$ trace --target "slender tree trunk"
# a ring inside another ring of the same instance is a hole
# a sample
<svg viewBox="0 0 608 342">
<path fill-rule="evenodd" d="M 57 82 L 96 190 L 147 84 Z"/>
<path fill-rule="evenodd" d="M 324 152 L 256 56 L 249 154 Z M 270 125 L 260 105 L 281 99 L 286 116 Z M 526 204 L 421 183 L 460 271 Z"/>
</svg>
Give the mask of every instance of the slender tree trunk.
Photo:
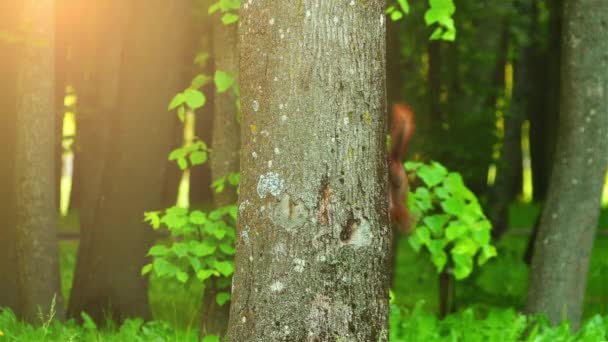
<svg viewBox="0 0 608 342">
<path fill-rule="evenodd" d="M 240 126 L 237 120 L 236 94 L 230 89 L 224 93 L 216 93 L 214 101 L 214 113 L 212 145 L 213 153 L 210 160 L 211 174 L 213 180 L 226 176 L 232 172 L 237 172 L 239 168 Z M 214 55 L 215 69 L 225 72 L 234 77 L 238 76 L 237 24 L 225 25 L 216 17 L 214 28 Z M 227 187 L 224 191 L 214 195 L 215 206 L 222 206 L 236 202 L 237 196 L 234 187 Z"/>
<path fill-rule="evenodd" d="M 237 120 L 237 97 L 233 91 L 230 89 L 223 93 L 216 92 L 214 99 L 214 112 L 212 143 L 213 150 L 210 161 L 211 175 L 213 180 L 224 177 L 233 172 L 239 172 L 240 132 L 240 126 Z M 238 77 L 238 52 L 237 48 L 238 28 L 237 24 L 229 25 L 224 25 L 218 16 L 214 19 L 213 36 L 213 47 L 215 67 L 216 71 L 223 71 L 234 77 Z M 218 288 L 216 284 L 209 284 L 203 297 L 202 325 L 208 334 L 225 335 L 227 329 L 229 313 L 229 304 L 220 306 L 216 303 L 215 294 L 224 289 Z M 236 203 L 237 199 L 236 189 L 228 185 L 223 192 L 214 194 L 214 205 L 218 207 Z"/>
<path fill-rule="evenodd" d="M 530 122 L 530 146 L 533 183 L 533 194 L 535 201 L 544 201 L 547 195 L 555 151 L 557 129 L 559 121 L 560 75 L 560 60 L 563 7 L 562 0 L 549 0 L 549 13 L 550 13 L 548 45 L 544 49 L 538 31 L 532 36 L 535 64 L 530 71 L 531 75 L 530 79 L 535 95 L 528 100 L 528 111 Z"/>
<path fill-rule="evenodd" d="M 230 341 L 388 341 L 388 298 L 391 234 L 388 220 L 387 171 L 386 167 L 385 32 L 384 1 L 369 1 L 364 4 L 341 0 L 291 2 L 261 0 L 241 3 L 240 36 L 241 57 L 240 72 L 243 116 L 241 168 L 241 193 L 231 311 L 228 336 Z"/>
<path fill-rule="evenodd" d="M 32 323 L 39 323 L 39 311 L 48 316 L 53 308 L 57 318 L 63 318 L 63 303 L 61 299 L 56 224 L 57 213 L 55 193 L 54 145 L 55 137 L 54 99 L 55 95 L 54 80 L 54 0 L 27 0 L 22 2 L 23 10 L 21 22 L 25 27 L 32 27 L 18 53 L 19 58 L 22 62 L 18 70 L 18 81 L 15 174 L 16 193 L 15 197 L 17 262 L 20 310 L 24 319 Z"/>
<path fill-rule="evenodd" d="M 513 93 L 510 108 L 505 108 L 504 123 L 504 133 L 495 183 L 490 192 L 489 217 L 493 227 L 492 234 L 497 240 L 505 233 L 508 227 L 508 208 L 519 192 L 521 183 L 522 171 L 521 129 L 525 118 L 529 99 L 534 98 L 532 78 L 535 60 L 534 47 L 530 42 L 528 45 L 519 47 L 518 59 L 514 60 Z M 536 1 L 524 0 L 516 3 L 518 7 L 517 16 L 530 16 L 528 27 L 524 28 L 531 37 L 535 37 L 535 33 L 539 29 L 537 17 Z M 505 46 L 505 58 L 507 54 L 508 46 Z"/>
<path fill-rule="evenodd" d="M 0 271 L 2 277 L 0 284 L 0 307 L 7 307 L 16 312 L 18 308 L 17 274 L 16 265 L 15 235 L 14 226 L 15 222 L 14 193 L 15 186 L 14 175 L 16 117 L 15 113 L 16 109 L 16 73 L 17 61 L 15 53 L 15 45 L 7 41 L 0 39 L 0 89 L 3 89 L 0 93 L 0 160 L 2 160 L 0 168 Z M 14 16 L 15 10 L 13 2 L 3 1 L 0 5 L 0 31 L 17 34 Z"/>
<path fill-rule="evenodd" d="M 449 129 L 437 137 L 434 143 L 447 146 L 458 140 L 459 149 L 449 148 L 440 153 L 447 167 L 461 172 L 472 190 L 479 195 L 487 193 L 487 171 L 492 161 L 492 148 L 496 142 L 494 131 L 495 124 L 496 100 L 504 88 L 504 84 L 497 85 L 497 78 L 504 73 L 505 13 L 503 1 L 469 2 L 467 9 L 472 13 L 466 16 L 462 15 L 460 10 L 455 14 L 456 24 L 459 28 L 459 37 L 467 36 L 467 39 L 458 39 L 453 44 L 452 56 L 447 60 L 452 61 L 454 67 L 448 69 L 453 74 L 447 107 L 446 119 Z M 475 23 L 473 26 L 459 24 L 466 21 Z M 461 120 L 465 114 L 468 120 Z M 475 134 L 470 134 L 472 129 L 476 130 Z"/>
<path fill-rule="evenodd" d="M 210 163 L 190 169 L 190 204 L 211 203 L 213 198 L 213 192 L 210 186 L 212 182 Z M 202 91 L 207 97 L 207 101 L 204 107 L 197 111 L 195 119 L 195 135 L 207 143 L 212 141 L 213 127 L 215 100 L 215 86 L 212 81 L 203 87 Z M 199 33 L 201 36 L 198 52 L 209 53 L 213 52 L 213 22 L 216 18 L 206 15 Z M 207 75 L 213 75 L 214 69 L 213 60 L 209 60 L 199 71 Z M 208 7 L 207 1 L 205 5 Z"/>
<path fill-rule="evenodd" d="M 68 316 L 79 319 L 83 307 L 84 286 L 90 275 L 85 270 L 93 256 L 98 251 L 94 249 L 96 243 L 95 226 L 95 215 L 102 192 L 102 177 L 107 163 L 112 123 L 116 121 L 118 116 L 118 94 L 121 77 L 121 61 L 128 18 L 130 14 L 130 3 L 120 0 L 90 3 L 83 15 L 89 20 L 81 28 L 85 36 L 78 48 L 82 66 L 76 81 L 76 89 L 79 96 L 79 104 L 77 118 L 77 134 L 75 148 L 74 184 L 78 190 L 81 238 L 73 284 L 73 289 L 68 308 Z M 115 19 L 111 22 L 103 21 L 110 17 Z"/>
<path fill-rule="evenodd" d="M 608 3 L 601 0 L 574 0 L 565 2 L 562 56 L 562 85 L 560 111 L 560 126 L 558 131 L 557 152 L 551 178 L 547 200 L 543 210 L 531 268 L 527 307 L 529 312 L 544 312 L 555 325 L 562 319 L 571 320 L 573 329 L 577 329 L 580 324 L 590 254 L 599 216 L 601 197 L 608 160 L 608 92 L 608 40 Z"/>
<path fill-rule="evenodd" d="M 146 319 L 151 318 L 147 296 L 147 279 L 140 277 L 141 268 L 146 261 L 146 254 L 153 240 L 152 230 L 142 219 L 145 211 L 158 209 L 161 205 L 167 165 L 167 155 L 172 148 L 173 132 L 175 117 L 167 112 L 167 105 L 173 96 L 185 86 L 183 75 L 179 70 L 187 44 L 183 44 L 186 34 L 180 18 L 187 18 L 190 3 L 184 1 L 134 0 L 131 4 L 131 19 L 122 55 L 121 76 L 118 94 L 118 114 L 114 119 L 108 151 L 109 155 L 104 167 L 101 192 L 95 205 L 92 223 L 84 232 L 86 241 L 93 241 L 79 257 L 76 275 L 70 312 L 74 314 L 85 310 L 98 322 L 104 322 L 106 314 L 117 321 L 136 316 Z"/>
</svg>

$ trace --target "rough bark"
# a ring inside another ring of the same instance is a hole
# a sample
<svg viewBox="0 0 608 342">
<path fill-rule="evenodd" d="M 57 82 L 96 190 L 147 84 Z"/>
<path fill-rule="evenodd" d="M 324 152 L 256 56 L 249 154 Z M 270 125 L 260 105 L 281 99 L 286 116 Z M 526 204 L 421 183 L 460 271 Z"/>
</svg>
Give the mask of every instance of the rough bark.
<svg viewBox="0 0 608 342">
<path fill-rule="evenodd" d="M 3 89 L 0 93 L 0 160 L 2 160 L 0 168 L 0 271 L 3 276 L 0 282 L 0 307 L 7 307 L 17 312 L 18 304 L 16 258 L 14 228 L 15 221 L 14 196 L 14 171 L 16 118 L 15 114 L 16 102 L 16 69 L 17 63 L 14 44 L 0 38 L 0 89 Z M 16 34 L 14 15 L 14 2 L 4 1 L 0 3 L 0 32 Z"/>
<path fill-rule="evenodd" d="M 560 122 L 557 139 L 556 156 L 550 181 L 548 197 L 543 210 L 531 267 L 527 309 L 531 312 L 543 312 L 555 324 L 564 318 L 571 321 L 573 329 L 578 329 L 580 322 L 590 254 L 599 216 L 601 197 L 608 160 L 608 106 L 606 100 L 608 88 L 608 42 L 605 38 L 608 34 L 608 3 L 601 0 L 573 0 L 565 3 L 563 29 Z"/>
<path fill-rule="evenodd" d="M 132 15 L 122 55 L 121 74 L 118 96 L 118 114 L 112 123 L 109 155 L 103 171 L 101 191 L 94 209 L 93 222 L 82 234 L 85 239 L 94 243 L 82 247 L 76 272 L 70 313 L 86 311 L 98 322 L 104 322 L 106 315 L 117 321 L 130 317 L 150 318 L 147 294 L 147 279 L 140 276 L 141 268 L 146 261 L 146 254 L 153 240 L 152 229 L 142 220 L 143 212 L 160 208 L 168 163 L 166 159 L 171 147 L 175 117 L 167 113 L 167 105 L 173 96 L 185 86 L 183 75 L 174 69 L 183 61 L 183 55 L 187 44 L 183 44 L 184 26 L 179 24 L 179 18 L 187 18 L 190 3 L 185 1 L 168 2 L 159 0 L 149 1 L 133 0 L 131 10 Z"/>
<path fill-rule="evenodd" d="M 19 307 L 23 318 L 32 323 L 39 323 L 39 311 L 47 317 L 53 308 L 58 318 L 63 317 L 63 303 L 61 297 L 59 273 L 58 248 L 56 236 L 55 171 L 54 145 L 55 137 L 54 99 L 55 95 L 54 78 L 54 0 L 28 0 L 22 2 L 21 24 L 30 28 L 18 50 L 18 58 L 22 61 L 17 72 L 17 115 L 15 173 L 16 238 L 19 297 Z"/>
<path fill-rule="evenodd" d="M 240 74 L 243 116 L 241 167 L 241 193 L 231 311 L 228 336 L 230 341 L 315 341 L 338 340 L 361 341 L 386 341 L 388 333 L 388 297 L 391 236 L 387 208 L 385 69 L 385 32 L 384 1 L 351 2 L 344 0 L 312 1 L 262 1 L 241 3 L 240 45 L 241 53 Z"/>
</svg>

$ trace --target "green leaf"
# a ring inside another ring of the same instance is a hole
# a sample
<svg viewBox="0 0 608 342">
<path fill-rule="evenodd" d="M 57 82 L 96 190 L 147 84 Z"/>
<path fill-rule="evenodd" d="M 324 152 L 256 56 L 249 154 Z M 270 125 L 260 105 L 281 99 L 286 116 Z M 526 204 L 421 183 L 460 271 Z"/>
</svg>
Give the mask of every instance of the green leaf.
<svg viewBox="0 0 608 342">
<path fill-rule="evenodd" d="M 451 197 L 441 203 L 441 206 L 444 211 L 455 216 L 460 216 L 460 214 L 464 211 L 465 207 L 465 203 L 461 198 L 455 197 Z"/>
<path fill-rule="evenodd" d="M 405 14 L 409 14 L 410 12 L 410 8 L 408 2 L 405 0 L 397 0 L 397 2 L 401 8 L 401 9 Z"/>
<path fill-rule="evenodd" d="M 454 272 L 455 278 L 459 280 L 467 277 L 471 273 L 473 268 L 472 257 L 467 255 L 453 255 L 452 258 L 454 261 Z"/>
<path fill-rule="evenodd" d="M 171 249 L 175 255 L 179 258 L 182 258 L 188 255 L 190 251 L 190 247 L 186 244 L 181 242 L 175 242 L 171 248 Z"/>
<path fill-rule="evenodd" d="M 218 2 L 211 5 L 208 10 L 208 14 L 212 14 L 219 10 L 220 8 L 220 3 Z"/>
<path fill-rule="evenodd" d="M 425 184 L 429 187 L 433 187 L 439 184 L 443 180 L 444 176 L 437 170 L 431 167 L 425 166 L 426 167 L 421 167 L 416 174 L 417 174 L 417 176 L 421 178 Z"/>
<path fill-rule="evenodd" d="M 202 51 L 197 53 L 194 59 L 193 63 L 201 68 L 201 69 L 205 67 L 209 58 L 209 53 Z"/>
<path fill-rule="evenodd" d="M 473 240 L 469 238 L 465 238 L 457 241 L 454 247 L 451 251 L 452 255 L 454 255 L 458 254 L 463 255 L 474 256 L 479 249 L 479 244 Z"/>
<path fill-rule="evenodd" d="M 240 175 L 238 172 L 234 172 L 229 174 L 228 179 L 229 184 L 233 186 L 238 186 L 240 182 Z"/>
<path fill-rule="evenodd" d="M 178 110 L 177 114 L 180 121 L 181 122 L 183 123 L 185 120 L 186 113 L 185 111 L 185 107 L 182 105 L 180 105 L 178 109 Z"/>
<path fill-rule="evenodd" d="M 450 220 L 451 216 L 446 214 L 436 214 L 438 215 L 433 215 L 425 217 L 423 221 L 429 228 L 433 235 L 438 236 L 442 235 L 443 228 L 449 220 Z"/>
<path fill-rule="evenodd" d="M 481 245 L 486 245 L 490 243 L 491 237 L 490 231 L 485 229 L 472 229 L 472 239 Z"/>
<path fill-rule="evenodd" d="M 416 229 L 414 234 L 416 235 L 419 241 L 422 245 L 427 245 L 431 242 L 430 232 L 428 228 L 424 226 L 421 226 Z"/>
<path fill-rule="evenodd" d="M 170 249 L 163 245 L 156 245 L 151 248 L 150 249 L 148 253 L 149 256 L 159 257 L 167 255 L 170 251 Z"/>
<path fill-rule="evenodd" d="M 222 177 L 212 182 L 211 186 L 214 190 L 216 193 L 220 193 L 224 190 L 226 181 L 226 177 Z"/>
<path fill-rule="evenodd" d="M 219 0 L 220 7 L 223 12 L 231 10 L 239 10 L 240 6 L 240 0 Z"/>
<path fill-rule="evenodd" d="M 414 193 L 413 194 L 413 198 L 415 201 L 416 207 L 420 209 L 420 211 L 425 212 L 429 210 L 433 207 L 431 194 L 430 193 L 427 188 L 423 187 L 418 187 Z"/>
<path fill-rule="evenodd" d="M 202 281 L 204 281 L 214 275 L 216 272 L 212 270 L 206 269 L 202 269 L 197 272 L 197 278 Z"/>
<path fill-rule="evenodd" d="M 215 335 L 206 335 L 202 340 L 202 342 L 220 342 L 220 340 L 219 336 Z"/>
<path fill-rule="evenodd" d="M 222 21 L 224 25 L 229 25 L 234 23 L 238 21 L 239 17 L 238 15 L 231 13 L 225 13 L 222 17 Z"/>
<path fill-rule="evenodd" d="M 226 254 L 229 255 L 234 255 L 235 253 L 235 249 L 231 244 L 227 243 L 223 243 L 219 245 L 220 250 Z"/>
<path fill-rule="evenodd" d="M 155 272 L 159 277 L 168 276 L 172 276 L 176 274 L 176 273 L 180 271 L 178 267 L 174 265 L 165 259 L 161 258 L 156 258 L 153 263 L 153 267 Z"/>
<path fill-rule="evenodd" d="M 97 330 L 97 326 L 93 320 L 86 312 L 82 311 L 81 313 L 81 317 L 83 321 L 83 327 L 88 330 Z"/>
<path fill-rule="evenodd" d="M 486 245 L 482 247 L 482 252 L 480 256 L 479 255 L 478 263 L 480 266 L 484 264 L 491 258 L 497 256 L 497 252 L 495 247 L 490 245 Z"/>
<path fill-rule="evenodd" d="M 188 106 L 193 109 L 197 109 L 203 106 L 206 102 L 206 98 L 204 94 L 198 90 L 194 89 L 187 89 L 184 93 L 185 101 Z"/>
<path fill-rule="evenodd" d="M 190 154 L 189 158 L 192 165 L 200 165 L 204 164 L 207 160 L 208 157 L 206 152 L 204 151 L 195 151 Z"/>
<path fill-rule="evenodd" d="M 176 276 L 177 280 L 182 283 L 186 283 L 188 281 L 189 277 L 189 276 L 186 272 L 180 271 L 176 273 Z"/>
<path fill-rule="evenodd" d="M 194 89 L 198 89 L 200 88 L 210 81 L 211 79 L 208 75 L 202 74 L 197 74 L 199 75 L 195 76 L 191 83 L 191 85 L 190 87 Z"/>
<path fill-rule="evenodd" d="M 192 257 L 188 257 L 190 264 L 195 272 L 197 272 L 200 270 L 201 270 L 202 265 L 200 260 L 198 258 Z"/>
<path fill-rule="evenodd" d="M 396 21 L 400 20 L 403 16 L 403 14 L 402 12 L 398 10 L 395 10 L 390 13 L 390 18 L 392 21 Z"/>
<path fill-rule="evenodd" d="M 230 300 L 231 296 L 232 295 L 228 292 L 221 292 L 216 295 L 216 302 L 219 306 L 223 306 L 224 304 Z"/>
<path fill-rule="evenodd" d="M 445 236 L 447 240 L 448 241 L 452 241 L 461 237 L 465 235 L 470 231 L 469 227 L 465 225 L 460 221 L 454 221 L 449 224 L 445 231 Z"/>
<path fill-rule="evenodd" d="M 153 267 L 152 264 L 147 264 L 145 265 L 144 265 L 141 271 L 141 275 L 143 275 L 147 274 L 151 272 Z"/>
<path fill-rule="evenodd" d="M 208 241 L 202 241 L 204 242 L 197 243 L 193 251 L 196 256 L 201 257 L 211 255 L 216 251 L 217 247 L 213 245 Z"/>
<path fill-rule="evenodd" d="M 160 226 L 161 221 L 160 216 L 160 212 L 158 211 L 152 211 L 150 212 L 145 212 L 144 215 L 144 221 L 150 223 L 150 224 L 155 230 L 159 228 Z"/>
<path fill-rule="evenodd" d="M 444 252 L 446 251 L 441 250 L 431 254 L 431 260 L 435 266 L 438 273 L 440 273 L 444 268 L 447 263 L 448 258 L 447 253 Z"/>
<path fill-rule="evenodd" d="M 214 80 L 218 93 L 223 93 L 229 89 L 233 84 L 235 80 L 234 77 L 231 76 L 227 73 L 223 71 L 219 70 L 217 70 L 214 77 Z"/>
<path fill-rule="evenodd" d="M 188 164 L 185 158 L 181 158 L 177 160 L 178 165 L 181 170 L 184 170 L 188 168 Z"/>
<path fill-rule="evenodd" d="M 205 223 L 207 221 L 206 216 L 202 211 L 198 210 L 194 210 L 190 213 L 189 218 L 189 220 L 192 224 L 201 225 Z"/>
<path fill-rule="evenodd" d="M 171 161 L 177 160 L 181 158 L 184 159 L 187 153 L 186 150 L 182 147 L 181 147 L 173 150 L 169 155 L 168 159 Z"/>
<path fill-rule="evenodd" d="M 233 262 L 229 261 L 219 261 L 214 264 L 215 269 L 220 272 L 220 273 L 226 277 L 232 275 L 234 271 L 234 267 Z"/>
<path fill-rule="evenodd" d="M 176 108 L 181 105 L 185 102 L 185 98 L 184 94 L 180 93 L 177 93 L 171 101 L 168 107 L 169 112 L 170 111 Z"/>
<path fill-rule="evenodd" d="M 410 245 L 414 250 L 417 253 L 419 253 L 422 247 L 422 243 L 415 233 L 413 236 L 412 234 L 408 240 L 408 241 Z"/>
</svg>

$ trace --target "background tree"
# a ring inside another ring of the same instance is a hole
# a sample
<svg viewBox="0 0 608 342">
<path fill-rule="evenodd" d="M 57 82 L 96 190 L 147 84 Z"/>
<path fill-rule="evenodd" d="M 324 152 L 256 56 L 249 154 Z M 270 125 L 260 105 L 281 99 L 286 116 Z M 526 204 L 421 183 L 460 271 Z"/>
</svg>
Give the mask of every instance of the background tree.
<svg viewBox="0 0 608 342">
<path fill-rule="evenodd" d="M 211 179 L 216 180 L 239 171 L 240 133 L 240 126 L 237 120 L 238 111 L 237 104 L 238 99 L 234 91 L 230 88 L 221 92 L 216 90 L 213 103 L 212 155 L 210 161 Z M 213 17 L 213 57 L 216 73 L 225 73 L 228 77 L 237 78 L 238 74 L 238 54 L 237 43 L 238 24 L 225 25 L 217 14 Z M 202 311 L 205 330 L 210 334 L 224 335 L 227 329 L 229 313 L 229 305 L 217 305 L 216 294 L 222 290 L 230 292 L 229 290 L 218 288 L 215 282 L 205 288 Z M 215 207 L 220 207 L 232 204 L 238 200 L 235 187 L 228 186 L 221 192 L 214 193 L 213 198 Z"/>
<path fill-rule="evenodd" d="M 15 183 L 14 178 L 16 115 L 16 69 L 17 61 L 15 51 L 17 31 L 15 23 L 16 19 L 14 14 L 16 9 L 15 1 L 2 1 L 0 5 L 0 35 L 0 63 L 0 108 L 0 158 L 3 162 L 0 168 L 0 216 L 2 220 L 0 224 L 0 274 L 4 275 L 0 285 L 0 307 L 8 307 L 14 310 L 18 309 L 18 297 L 16 275 L 16 258 L 14 228 L 15 221 L 14 194 Z"/>
<path fill-rule="evenodd" d="M 102 189 L 94 208 L 94 223 L 83 231 L 83 238 L 95 243 L 81 246 L 73 291 L 73 299 L 70 310 L 73 314 L 85 310 L 98 322 L 104 322 L 104 312 L 117 321 L 136 316 L 147 319 L 151 317 L 148 305 L 147 288 L 147 279 L 141 277 L 140 272 L 153 239 L 151 231 L 143 221 L 143 212 L 161 207 L 167 164 L 166 156 L 170 150 L 176 122 L 167 111 L 167 106 L 173 95 L 184 85 L 184 75 L 173 68 L 184 61 L 186 49 L 184 27 L 176 18 L 187 18 L 188 2 L 141 1 L 135 0 L 130 3 L 129 31 L 126 36 L 120 69 L 120 78 L 117 113 L 106 120 L 112 120 L 112 140 L 108 146 L 109 156 L 102 175 Z"/>
<path fill-rule="evenodd" d="M 233 295 L 229 328 L 229 340 L 386 340 L 388 332 L 389 251 L 391 240 L 387 211 L 385 72 L 385 34 L 384 1 L 370 1 L 365 4 L 334 0 L 320 2 L 304 1 L 299 8 L 291 2 L 266 1 L 242 4 L 240 34 L 241 63 L 240 68 L 243 116 L 241 168 L 245 171 L 242 176 Z"/>
<path fill-rule="evenodd" d="M 78 112 L 76 117 L 77 133 L 75 148 L 74 192 L 78 192 L 78 202 L 81 239 L 76 269 L 85 268 L 88 257 L 84 256 L 94 247 L 96 235 L 93 231 L 95 223 L 95 215 L 102 191 L 102 177 L 108 161 L 111 129 L 118 115 L 119 110 L 118 106 L 119 86 L 121 78 L 121 61 L 126 35 L 126 26 L 129 19 L 131 2 L 127 1 L 105 1 L 103 2 L 91 2 L 81 8 L 83 16 L 88 20 L 80 22 L 81 39 L 75 41 L 77 54 L 81 57 L 77 74 L 73 79 L 79 99 Z M 87 272 L 76 272 L 68 312 L 69 317 L 80 318 L 82 287 L 86 277 L 90 277 Z M 114 17 L 113 22 L 105 22 L 103 18 Z"/>
<path fill-rule="evenodd" d="M 608 105 L 606 101 L 608 80 L 608 45 L 605 38 L 608 34 L 608 2 L 588 0 L 574 0 L 565 3 L 562 55 L 562 84 L 560 110 L 560 125 L 558 131 L 556 153 L 547 200 L 543 210 L 531 268 L 527 307 L 529 311 L 546 313 L 554 324 L 565 318 L 571 321 L 573 329 L 577 329 L 580 323 L 590 254 L 597 226 L 602 188 L 608 163 Z"/>
<path fill-rule="evenodd" d="M 54 0 L 32 0 L 22 2 L 22 10 L 19 14 L 21 27 L 25 28 L 23 41 L 18 50 L 18 57 L 21 61 L 17 73 L 17 116 L 15 172 L 15 194 L 17 263 L 20 312 L 27 321 L 39 323 L 39 312 L 50 316 L 52 309 L 60 319 L 63 315 L 63 304 L 60 291 L 59 268 L 56 234 L 56 192 L 54 146 L 55 134 L 54 101 L 55 96 L 54 77 Z"/>
</svg>

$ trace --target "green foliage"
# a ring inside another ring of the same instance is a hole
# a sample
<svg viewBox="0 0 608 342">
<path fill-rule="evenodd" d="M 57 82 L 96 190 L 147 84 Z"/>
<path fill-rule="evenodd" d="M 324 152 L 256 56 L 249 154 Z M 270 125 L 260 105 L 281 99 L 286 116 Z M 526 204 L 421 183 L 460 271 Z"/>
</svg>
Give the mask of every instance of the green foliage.
<svg viewBox="0 0 608 342">
<path fill-rule="evenodd" d="M 203 74 L 198 74 L 193 79 L 190 86 L 183 91 L 175 95 L 168 105 L 168 110 L 171 111 L 177 109 L 177 114 L 182 123 L 185 119 L 185 115 L 186 111 L 194 111 L 204 106 L 206 102 L 206 97 L 199 89 L 210 81 L 210 77 Z"/>
<path fill-rule="evenodd" d="M 177 162 L 181 170 L 185 170 L 190 166 L 203 165 L 208 159 L 208 148 L 206 144 L 201 140 L 197 140 L 193 143 L 188 145 L 184 145 L 180 147 L 173 150 L 169 155 L 168 159 Z"/>
<path fill-rule="evenodd" d="M 409 162 L 404 165 L 410 173 L 415 173 L 417 177 L 421 179 L 423 184 L 417 187 L 415 192 L 408 195 L 408 206 L 413 216 L 421 218 L 418 222 L 414 233 L 409 239 L 410 245 L 418 252 L 424 247 L 430 254 L 431 259 L 439 273 L 449 264 L 454 267 L 454 276 L 458 279 L 463 279 L 470 275 L 473 269 L 474 262 L 477 258 L 478 265 L 482 265 L 489 259 L 496 256 L 496 249 L 491 243 L 491 225 L 485 216 L 476 197 L 464 184 L 461 176 L 457 173 L 448 171 L 440 164 L 436 162 L 429 164 L 414 162 Z"/>
<path fill-rule="evenodd" d="M 233 24 L 237 22 L 239 18 L 238 12 L 240 8 L 240 0 L 219 0 L 210 6 L 208 10 L 208 14 L 212 14 L 216 12 L 220 11 L 222 15 L 221 19 L 224 25 L 229 25 Z"/>
<path fill-rule="evenodd" d="M 53 321 L 38 327 L 31 326 L 18 320 L 15 314 L 7 309 L 0 309 L 0 341 L 41 341 L 50 342 L 93 341 L 116 342 L 132 341 L 136 342 L 153 341 L 198 341 L 197 330 L 176 330 L 167 323 L 158 321 L 145 322 L 141 319 L 128 319 L 118 328 L 114 322 L 108 321 L 105 329 L 99 329 L 87 315 L 83 315 L 84 325 L 79 325 L 73 319 L 66 322 Z"/>
<path fill-rule="evenodd" d="M 231 173 L 227 176 L 225 176 L 218 179 L 213 182 L 211 186 L 217 194 L 223 191 L 227 183 L 232 186 L 237 187 L 237 194 L 238 192 L 238 186 L 240 182 L 240 174 L 238 173 Z"/>
<path fill-rule="evenodd" d="M 219 70 L 217 70 L 215 74 L 214 80 L 217 90 L 219 93 L 223 93 L 227 91 L 231 87 L 235 84 L 235 78 L 231 76 L 227 73 L 223 71 Z"/>
<path fill-rule="evenodd" d="M 424 19 L 427 26 L 437 25 L 430 37 L 431 40 L 439 40 L 454 41 L 456 37 L 456 29 L 453 17 L 456 8 L 452 0 L 429 0 L 429 8 L 425 11 Z M 392 4 L 388 5 L 386 12 L 392 21 L 397 21 L 403 18 L 404 14 L 410 14 L 410 7 L 407 0 L 395 0 Z"/>
<path fill-rule="evenodd" d="M 152 258 L 152 262 L 143 266 L 142 275 L 151 273 L 160 278 L 166 277 L 175 279 L 182 284 L 195 277 L 202 282 L 215 278 L 220 284 L 229 284 L 234 270 L 233 258 L 235 251 L 234 245 L 237 210 L 235 204 L 210 211 L 209 213 L 198 210 L 189 211 L 185 208 L 172 207 L 162 212 L 146 212 L 145 221 L 150 223 L 155 230 L 165 226 L 170 232 L 170 243 L 164 244 L 156 244 L 149 250 L 148 255 Z M 217 297 L 218 303 L 224 304 L 229 298 L 229 293 L 220 293 Z"/>
<path fill-rule="evenodd" d="M 424 17 L 426 25 L 431 26 L 436 24 L 438 25 L 430 37 L 431 40 L 437 40 L 439 39 L 449 41 L 454 41 L 456 37 L 456 30 L 453 18 L 452 17 L 455 12 L 455 6 L 452 0 L 429 0 L 430 7 L 426 12 Z"/>
<path fill-rule="evenodd" d="M 391 4 L 387 7 L 386 12 L 389 16 L 392 21 L 396 21 L 401 19 L 402 18 L 404 14 L 408 14 L 410 13 L 410 9 L 409 4 L 407 0 L 396 0 L 395 3 Z"/>
<path fill-rule="evenodd" d="M 482 315 L 469 308 L 461 312 L 449 315 L 445 320 L 438 320 L 434 314 L 427 313 L 423 310 L 424 302 L 419 302 L 411 312 L 393 304 L 390 311 L 390 341 L 499 341 L 504 342 L 517 341 L 604 341 L 608 336 L 608 316 L 603 317 L 598 315 L 587 321 L 579 332 L 572 334 L 568 324 L 564 323 L 556 327 L 552 327 L 545 318 L 533 316 L 528 317 L 511 309 L 492 309 L 486 314 Z"/>
</svg>

